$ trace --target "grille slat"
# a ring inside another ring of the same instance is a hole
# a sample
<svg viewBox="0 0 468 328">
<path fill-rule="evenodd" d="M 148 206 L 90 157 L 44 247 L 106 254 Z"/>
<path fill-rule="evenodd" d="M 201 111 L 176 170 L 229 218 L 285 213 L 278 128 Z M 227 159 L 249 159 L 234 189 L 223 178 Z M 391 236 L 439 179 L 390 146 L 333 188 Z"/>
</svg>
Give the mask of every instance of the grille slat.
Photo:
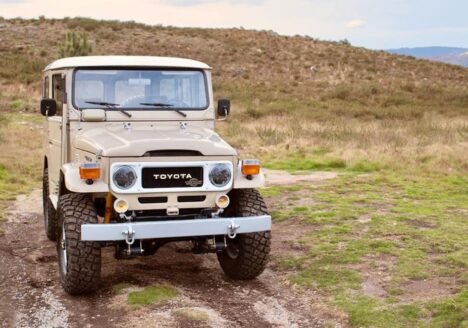
<svg viewBox="0 0 468 328">
<path fill-rule="evenodd" d="M 138 200 L 141 204 L 167 203 L 168 199 L 168 197 L 164 197 L 139 197 Z"/>
<path fill-rule="evenodd" d="M 178 202 L 201 202 L 205 201 L 206 197 L 207 196 L 201 195 L 197 195 L 193 196 L 178 196 Z"/>
</svg>

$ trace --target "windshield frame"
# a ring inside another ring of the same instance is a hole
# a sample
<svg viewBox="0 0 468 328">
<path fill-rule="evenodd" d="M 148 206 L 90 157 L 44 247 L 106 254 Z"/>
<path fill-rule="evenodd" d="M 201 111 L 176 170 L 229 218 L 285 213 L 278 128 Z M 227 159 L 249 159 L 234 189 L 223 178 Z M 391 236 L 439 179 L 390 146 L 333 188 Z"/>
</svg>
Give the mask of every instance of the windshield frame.
<svg viewBox="0 0 468 328">
<path fill-rule="evenodd" d="M 83 66 L 73 68 L 72 80 L 71 101 L 73 108 L 80 111 L 87 109 L 105 108 L 106 110 L 113 111 L 118 108 L 130 111 L 172 111 L 176 110 L 183 111 L 202 111 L 208 109 L 211 103 L 208 80 L 205 70 L 200 68 L 180 67 L 168 67 L 160 66 L 154 67 L 142 66 L 144 67 L 136 66 Z M 136 107 L 116 107 L 116 109 L 98 105 L 91 105 L 84 107 L 78 107 L 75 103 L 75 83 L 76 75 L 79 70 L 93 70 L 97 71 L 110 70 L 122 70 L 135 71 L 139 70 L 144 71 L 153 71 L 157 70 L 166 71 L 184 71 L 199 72 L 202 74 L 205 88 L 206 106 L 198 108 L 190 107 L 160 107 L 156 106 Z"/>
</svg>

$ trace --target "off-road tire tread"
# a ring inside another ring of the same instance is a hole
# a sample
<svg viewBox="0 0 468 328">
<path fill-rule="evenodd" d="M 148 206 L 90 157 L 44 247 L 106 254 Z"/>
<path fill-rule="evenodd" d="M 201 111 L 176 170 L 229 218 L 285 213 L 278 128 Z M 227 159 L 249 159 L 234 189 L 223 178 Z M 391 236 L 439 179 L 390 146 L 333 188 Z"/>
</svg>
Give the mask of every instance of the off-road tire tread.
<svg viewBox="0 0 468 328">
<path fill-rule="evenodd" d="M 74 295 L 90 293 L 98 289 L 100 282 L 101 260 L 101 248 L 98 242 L 81 241 L 81 224 L 90 223 L 94 224 L 98 222 L 95 207 L 91 199 L 85 194 L 72 194 L 61 195 L 59 203 L 59 229 L 57 235 L 61 232 L 62 223 L 65 225 L 65 232 L 67 235 L 67 252 L 68 256 L 67 263 L 67 275 L 65 278 L 61 273 L 61 280 L 64 290 L 69 294 Z M 57 248 L 61 247 L 58 242 Z"/>
<path fill-rule="evenodd" d="M 50 191 L 49 190 L 49 185 L 48 168 L 44 168 L 43 175 L 43 209 L 44 223 L 46 235 L 49 240 L 54 241 L 56 240 L 57 222 L 56 211 L 52 203 L 52 202 L 49 198 Z"/>
<path fill-rule="evenodd" d="M 271 245 L 271 231 L 265 231 L 238 235 L 240 252 L 238 257 L 235 259 L 230 258 L 225 251 L 218 254 L 218 259 L 222 269 L 227 276 L 234 279 L 243 280 L 250 280 L 255 278 L 263 272 L 268 262 Z M 268 214 L 267 208 L 263 199 L 257 190 L 253 189 L 240 189 L 234 191 L 234 201 L 232 214 L 242 217 Z"/>
</svg>

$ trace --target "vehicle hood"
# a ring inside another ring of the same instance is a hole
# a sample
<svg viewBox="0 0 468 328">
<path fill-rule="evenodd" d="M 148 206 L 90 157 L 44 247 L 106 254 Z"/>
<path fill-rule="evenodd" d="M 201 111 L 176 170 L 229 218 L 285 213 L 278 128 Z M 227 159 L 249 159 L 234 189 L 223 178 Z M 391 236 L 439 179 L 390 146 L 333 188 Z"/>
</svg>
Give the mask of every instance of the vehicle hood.
<svg viewBox="0 0 468 328">
<path fill-rule="evenodd" d="M 101 152 L 104 157 L 136 157 L 143 156 L 146 152 L 158 150 L 191 150 L 198 151 L 202 154 L 208 156 L 234 156 L 238 153 L 211 129 L 200 127 L 177 128 L 173 127 L 136 127 L 126 128 L 122 125 L 117 126 L 111 125 L 78 132 L 72 142 L 74 147 L 81 150 L 93 153 Z"/>
</svg>

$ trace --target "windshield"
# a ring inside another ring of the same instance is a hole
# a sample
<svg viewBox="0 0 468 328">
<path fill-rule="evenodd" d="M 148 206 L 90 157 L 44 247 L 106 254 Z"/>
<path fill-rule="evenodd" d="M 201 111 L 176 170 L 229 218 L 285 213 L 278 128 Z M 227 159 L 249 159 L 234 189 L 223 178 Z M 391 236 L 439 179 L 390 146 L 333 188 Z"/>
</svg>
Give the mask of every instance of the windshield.
<svg viewBox="0 0 468 328">
<path fill-rule="evenodd" d="M 198 70 L 132 69 L 117 70 L 111 69 L 78 69 L 74 76 L 73 105 L 79 109 L 102 107 L 109 107 L 109 103 L 113 107 L 132 109 L 152 110 L 156 108 L 169 109 L 200 110 L 208 108 L 208 100 L 206 82 L 204 73 Z"/>
</svg>

